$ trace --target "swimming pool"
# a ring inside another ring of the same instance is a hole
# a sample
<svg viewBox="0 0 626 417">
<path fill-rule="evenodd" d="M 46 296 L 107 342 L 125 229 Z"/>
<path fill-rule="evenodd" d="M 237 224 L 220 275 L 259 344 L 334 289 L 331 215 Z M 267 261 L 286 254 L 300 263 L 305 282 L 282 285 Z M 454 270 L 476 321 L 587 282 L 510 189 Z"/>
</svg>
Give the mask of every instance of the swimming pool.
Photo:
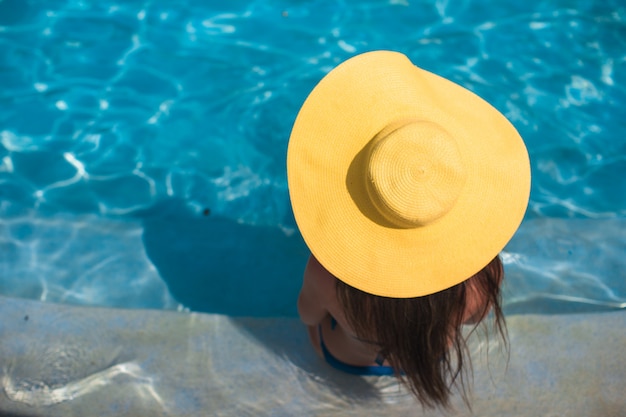
<svg viewBox="0 0 626 417">
<path fill-rule="evenodd" d="M 626 90 L 626 9 L 620 2 L 562 1 L 556 9 L 553 2 L 424 1 L 417 3 L 402 1 L 332 2 L 190 1 L 178 6 L 166 1 L 141 2 L 33 1 L 0 0 L 0 279 L 1 294 L 55 302 L 135 308 L 177 309 L 257 316 L 292 316 L 307 251 L 295 227 L 289 205 L 284 162 L 290 127 L 306 94 L 329 69 L 354 54 L 375 49 L 393 49 L 406 53 L 413 61 L 478 93 L 509 117 L 528 143 L 533 172 L 531 200 L 525 222 L 504 255 L 509 273 L 504 302 L 510 312 L 568 312 L 623 308 L 626 304 L 625 266 L 626 232 Z"/>
</svg>

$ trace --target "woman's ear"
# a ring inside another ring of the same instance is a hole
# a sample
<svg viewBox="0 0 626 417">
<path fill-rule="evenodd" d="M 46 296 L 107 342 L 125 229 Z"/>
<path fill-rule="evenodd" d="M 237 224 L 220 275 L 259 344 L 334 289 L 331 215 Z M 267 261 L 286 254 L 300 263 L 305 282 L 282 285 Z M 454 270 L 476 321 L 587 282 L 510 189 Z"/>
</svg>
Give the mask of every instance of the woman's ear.
<svg viewBox="0 0 626 417">
<path fill-rule="evenodd" d="M 462 324 L 474 325 L 480 323 L 489 313 L 491 306 L 488 296 L 481 290 L 480 286 L 475 279 L 471 279 L 465 282 L 466 290 L 465 294 L 466 300 L 465 305 L 465 309 L 463 316 Z"/>
<path fill-rule="evenodd" d="M 314 326 L 320 323 L 326 315 L 328 310 L 329 297 L 334 295 L 334 277 L 311 255 L 305 268 L 302 287 L 298 299 L 298 312 L 301 319 L 304 323 L 310 326 Z"/>
</svg>

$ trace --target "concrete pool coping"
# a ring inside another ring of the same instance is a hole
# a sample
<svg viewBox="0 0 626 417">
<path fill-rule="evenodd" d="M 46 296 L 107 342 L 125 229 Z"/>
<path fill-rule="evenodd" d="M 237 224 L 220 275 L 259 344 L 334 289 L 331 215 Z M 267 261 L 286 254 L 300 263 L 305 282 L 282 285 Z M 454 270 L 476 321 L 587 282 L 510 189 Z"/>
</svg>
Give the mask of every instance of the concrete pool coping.
<svg viewBox="0 0 626 417">
<path fill-rule="evenodd" d="M 127 310 L 59 305 L 0 296 L 0 360 L 2 364 L 0 414 L 14 416 L 334 416 L 416 415 L 437 416 L 621 416 L 626 415 L 626 398 L 623 394 L 626 381 L 626 312 L 559 315 L 520 315 L 508 317 L 510 348 L 509 356 L 477 336 L 470 337 L 474 371 L 470 412 L 456 395 L 453 410 L 423 410 L 391 377 L 363 378 L 343 374 L 330 368 L 312 352 L 304 329 L 296 318 L 236 318 L 218 315 L 149 310 Z"/>
</svg>

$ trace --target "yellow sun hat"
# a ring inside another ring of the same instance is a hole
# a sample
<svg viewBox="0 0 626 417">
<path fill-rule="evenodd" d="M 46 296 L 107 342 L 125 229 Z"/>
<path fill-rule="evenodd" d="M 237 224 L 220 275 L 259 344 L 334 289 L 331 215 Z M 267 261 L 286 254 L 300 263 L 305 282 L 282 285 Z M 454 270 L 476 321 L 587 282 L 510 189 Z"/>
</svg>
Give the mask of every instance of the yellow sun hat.
<svg viewBox="0 0 626 417">
<path fill-rule="evenodd" d="M 328 271 L 347 284 L 370 294 L 396 298 L 407 298 L 428 295 L 451 287 L 469 278 L 489 263 L 511 239 L 523 219 L 530 193 L 530 166 L 527 150 L 518 132 L 500 112 L 472 92 L 446 79 L 417 67 L 402 53 L 388 51 L 375 51 L 358 55 L 344 62 L 327 74 L 311 92 L 299 112 L 291 133 L 287 155 L 288 184 L 294 215 L 301 234 L 312 253 Z"/>
</svg>

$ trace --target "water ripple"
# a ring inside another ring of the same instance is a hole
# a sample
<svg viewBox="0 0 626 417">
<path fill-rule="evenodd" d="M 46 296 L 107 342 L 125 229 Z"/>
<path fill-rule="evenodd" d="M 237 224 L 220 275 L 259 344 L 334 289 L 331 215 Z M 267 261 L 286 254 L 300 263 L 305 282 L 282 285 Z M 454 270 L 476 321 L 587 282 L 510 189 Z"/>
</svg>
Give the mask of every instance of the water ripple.
<svg viewBox="0 0 626 417">
<path fill-rule="evenodd" d="M 417 4 L 404 1 L 331 2 L 275 4 L 261 1 L 207 2 L 193 0 L 182 5 L 165 2 L 56 2 L 3 0 L 0 9 L 0 218 L 34 217 L 57 213 L 137 219 L 169 199 L 181 200 L 196 213 L 210 206 L 211 212 L 247 224 L 283 228 L 291 222 L 284 162 L 288 137 L 297 110 L 314 84 L 333 67 L 352 55 L 372 49 L 394 49 L 406 53 L 416 63 L 471 89 L 507 115 L 523 136 L 530 150 L 533 180 L 528 218 L 606 218 L 626 216 L 625 162 L 626 148 L 626 11 L 619 0 L 603 2 L 540 2 L 434 1 Z"/>
</svg>

